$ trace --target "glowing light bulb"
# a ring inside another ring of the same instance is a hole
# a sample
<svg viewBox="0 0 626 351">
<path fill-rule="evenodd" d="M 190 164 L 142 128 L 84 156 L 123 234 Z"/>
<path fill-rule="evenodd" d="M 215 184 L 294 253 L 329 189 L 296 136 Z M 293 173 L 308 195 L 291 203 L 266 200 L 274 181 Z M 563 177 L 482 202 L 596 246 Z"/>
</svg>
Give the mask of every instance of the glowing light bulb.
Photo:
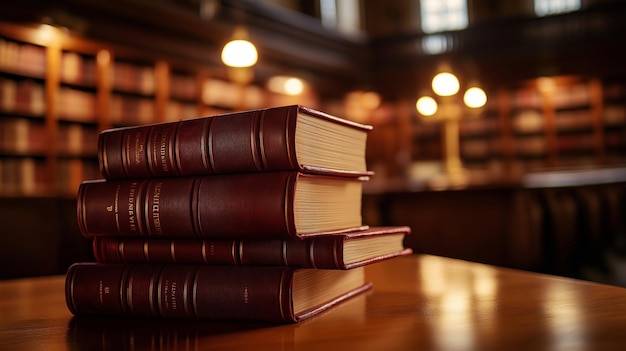
<svg viewBox="0 0 626 351">
<path fill-rule="evenodd" d="M 238 39 L 228 42 L 223 48 L 221 56 L 223 63 L 231 67 L 250 67 L 257 63 L 258 58 L 258 54 L 255 46 L 247 40 Z"/>
<path fill-rule="evenodd" d="M 454 95 L 459 91 L 460 85 L 459 81 L 457 77 L 451 73 L 443 72 L 438 74 L 433 78 L 432 83 L 432 88 L 435 93 L 440 96 L 450 96 Z"/>
<path fill-rule="evenodd" d="M 464 95 L 464 102 L 468 107 L 473 108 L 479 108 L 485 105 L 487 101 L 487 97 L 485 92 L 480 88 L 476 87 L 472 87 L 467 90 Z"/>
<path fill-rule="evenodd" d="M 416 108 L 419 113 L 425 116 L 430 116 L 434 115 L 437 111 L 438 107 L 437 102 L 431 97 L 425 96 L 419 98 L 416 103 Z"/>
</svg>

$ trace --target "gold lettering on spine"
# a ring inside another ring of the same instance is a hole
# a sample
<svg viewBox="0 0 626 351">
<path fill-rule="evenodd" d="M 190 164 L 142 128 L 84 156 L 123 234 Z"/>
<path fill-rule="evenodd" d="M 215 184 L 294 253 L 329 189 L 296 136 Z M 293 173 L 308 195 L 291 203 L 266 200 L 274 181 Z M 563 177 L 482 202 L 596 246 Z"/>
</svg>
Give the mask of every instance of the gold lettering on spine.
<svg viewBox="0 0 626 351">
<path fill-rule="evenodd" d="M 104 296 L 110 294 L 110 288 L 109 286 L 105 286 L 102 280 L 99 280 L 99 301 L 101 305 L 104 303 Z"/>
<path fill-rule="evenodd" d="M 165 130 L 161 132 L 159 147 L 160 155 L 161 167 L 164 172 L 168 172 L 169 170 L 169 166 L 168 168 L 166 153 L 167 155 L 167 138 L 168 134 L 167 130 Z"/>
<path fill-rule="evenodd" d="M 169 172 L 169 167 L 167 161 L 167 152 L 168 130 L 162 130 L 158 133 L 154 133 L 151 137 L 150 151 L 151 163 L 151 167 L 159 167 L 162 172 Z"/>
<path fill-rule="evenodd" d="M 135 136 L 135 151 L 134 155 L 135 159 L 135 165 L 139 165 L 141 161 L 141 157 L 144 152 L 144 145 L 145 144 L 141 143 L 140 133 L 136 133 Z"/>
<path fill-rule="evenodd" d="M 171 309 L 176 310 L 177 308 L 177 300 L 176 296 L 177 284 L 176 282 L 172 282 L 171 289 Z"/>
<path fill-rule="evenodd" d="M 136 192 L 137 182 L 132 182 L 130 185 L 129 189 L 128 202 L 128 212 L 129 226 L 130 230 L 135 231 L 137 231 L 136 222 L 135 204 L 136 202 L 135 198 Z"/>
<path fill-rule="evenodd" d="M 173 281 L 165 280 L 163 295 L 164 299 L 163 304 L 164 304 L 163 309 L 166 310 L 177 310 L 177 300 L 176 296 L 177 286 L 177 282 Z"/>
<path fill-rule="evenodd" d="M 120 232 L 119 213 L 119 197 L 120 185 L 117 185 L 115 193 L 114 202 L 114 211 L 115 215 L 116 225 L 118 232 Z"/>
<path fill-rule="evenodd" d="M 152 218 L 155 234 L 162 234 L 162 231 L 160 219 L 160 199 L 162 186 L 162 182 L 157 182 L 154 188 L 153 198 L 152 205 Z"/>
<path fill-rule="evenodd" d="M 129 135 L 125 135 L 124 142 L 124 154 L 125 158 L 123 160 L 124 162 L 122 163 L 125 168 L 127 169 L 127 164 L 131 162 L 130 150 L 131 140 L 131 136 Z"/>
</svg>

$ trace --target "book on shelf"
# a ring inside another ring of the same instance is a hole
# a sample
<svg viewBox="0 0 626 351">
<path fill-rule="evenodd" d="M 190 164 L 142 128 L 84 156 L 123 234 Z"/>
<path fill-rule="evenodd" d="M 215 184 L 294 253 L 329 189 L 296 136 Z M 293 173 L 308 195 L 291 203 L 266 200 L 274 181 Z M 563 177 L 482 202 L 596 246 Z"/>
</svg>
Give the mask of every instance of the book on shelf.
<svg viewBox="0 0 626 351">
<path fill-rule="evenodd" d="M 333 175 L 307 174 L 294 171 L 284 171 L 186 177 L 156 178 L 108 181 L 102 179 L 83 182 L 79 187 L 77 199 L 78 224 L 82 234 L 87 237 L 100 236 L 141 236 L 148 237 L 217 239 L 222 238 L 274 238 L 303 237 L 362 228 L 361 208 L 363 183 L 367 178 L 338 177 Z"/>
<path fill-rule="evenodd" d="M 271 266 L 261 267 L 164 264 L 122 264 L 74 263 L 68 270 L 66 277 L 66 301 L 69 309 L 74 315 L 133 317 L 150 318 L 280 322 L 284 323 L 295 322 L 311 317 L 371 288 L 371 283 L 366 282 L 363 267 L 346 270 L 329 270 Z"/>
<path fill-rule="evenodd" d="M 372 174 L 367 171 L 365 153 L 367 136 L 372 127 L 356 123 L 299 105 L 286 106 L 246 111 L 179 121 L 109 129 L 100 133 L 98 142 L 100 169 L 105 178 L 112 179 L 161 177 L 296 170 L 305 173 L 324 173 L 331 171 L 337 175 L 354 176 Z"/>
<path fill-rule="evenodd" d="M 96 237 L 93 241 L 93 250 L 96 261 L 102 263 L 161 263 L 256 266 L 288 266 L 306 268 L 333 269 L 350 269 L 398 256 L 410 254 L 412 250 L 403 247 L 403 241 L 406 235 L 410 234 L 410 228 L 405 226 L 391 226 L 387 227 L 374 227 L 347 233 L 317 236 L 302 240 L 295 238 L 282 240 L 260 239 L 234 240 L 166 239 L 154 239 L 111 237 Z"/>
</svg>

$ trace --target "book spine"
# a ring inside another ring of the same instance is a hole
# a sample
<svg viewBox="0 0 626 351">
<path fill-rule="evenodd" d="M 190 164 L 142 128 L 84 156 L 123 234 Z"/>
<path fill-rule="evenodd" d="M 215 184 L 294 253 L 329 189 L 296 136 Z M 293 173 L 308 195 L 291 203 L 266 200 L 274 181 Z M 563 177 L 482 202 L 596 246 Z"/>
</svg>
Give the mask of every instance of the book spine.
<svg viewBox="0 0 626 351">
<path fill-rule="evenodd" d="M 109 316 L 176 319 L 234 320 L 295 321 L 291 305 L 290 287 L 293 275 L 293 270 L 277 267 L 223 267 L 187 265 L 129 264 L 76 263 L 69 268 L 66 277 L 66 302 L 71 312 L 76 315 Z"/>
<path fill-rule="evenodd" d="M 346 269 L 343 260 L 343 235 L 333 236 L 316 237 L 303 240 L 296 239 L 290 240 L 181 240 L 147 239 L 108 237 L 96 237 L 93 242 L 93 251 L 97 262 L 106 263 L 166 263 L 220 265 L 273 266 L 287 266 L 307 268 L 332 269 Z"/>
<path fill-rule="evenodd" d="M 287 106 L 282 108 L 248 111 L 221 116 L 207 117 L 173 122 L 107 130 L 100 133 L 98 141 L 98 155 L 101 172 L 106 179 L 114 179 L 160 177 L 289 170 L 299 170 L 295 152 L 295 127 L 299 106 Z"/>
<path fill-rule="evenodd" d="M 85 181 L 80 185 L 77 200 L 77 214 L 80 231 L 86 237 L 102 235 L 138 236 L 172 238 L 228 239 L 237 238 L 265 238 L 284 239 L 296 234 L 292 208 L 297 172 L 268 172 L 252 174 L 236 174 L 225 176 L 206 176 L 116 181 Z"/>
</svg>

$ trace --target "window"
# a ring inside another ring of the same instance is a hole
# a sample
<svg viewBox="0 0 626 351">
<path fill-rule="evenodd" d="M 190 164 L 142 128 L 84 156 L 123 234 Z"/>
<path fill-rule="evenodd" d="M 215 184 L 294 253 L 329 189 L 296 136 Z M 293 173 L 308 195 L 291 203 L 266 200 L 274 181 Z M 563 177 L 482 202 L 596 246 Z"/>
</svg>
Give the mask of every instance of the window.
<svg viewBox="0 0 626 351">
<path fill-rule="evenodd" d="M 537 16 L 543 16 L 579 10 L 581 6 L 580 0 L 534 0 L 535 12 Z"/>
<path fill-rule="evenodd" d="M 335 0 L 320 0 L 320 9 L 321 19 L 323 24 L 328 27 L 336 27 L 338 22 L 337 17 L 337 5 Z"/>
<path fill-rule="evenodd" d="M 421 24 L 422 30 L 426 33 L 433 33 L 451 30 L 458 30 L 466 28 L 468 25 L 467 0 L 420 0 Z"/>
<path fill-rule="evenodd" d="M 340 1 L 336 0 L 320 0 L 320 9 L 321 19 L 324 26 L 337 29 L 342 32 L 348 34 L 354 34 L 358 35 L 360 32 L 360 9 L 358 0 L 344 0 Z"/>
</svg>

